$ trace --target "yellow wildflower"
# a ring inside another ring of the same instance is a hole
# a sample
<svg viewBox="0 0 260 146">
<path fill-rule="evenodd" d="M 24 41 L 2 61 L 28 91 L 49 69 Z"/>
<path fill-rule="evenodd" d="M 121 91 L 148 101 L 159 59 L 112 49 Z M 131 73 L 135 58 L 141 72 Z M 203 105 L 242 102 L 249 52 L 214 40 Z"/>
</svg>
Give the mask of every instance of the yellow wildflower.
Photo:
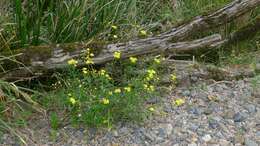
<svg viewBox="0 0 260 146">
<path fill-rule="evenodd" d="M 89 56 L 91 57 L 94 57 L 94 54 L 92 53 L 91 52 Z"/>
<path fill-rule="evenodd" d="M 116 25 L 112 25 L 111 28 L 115 30 L 118 28 Z"/>
<path fill-rule="evenodd" d="M 109 99 L 105 98 L 103 98 L 102 101 L 102 103 L 106 105 L 110 103 Z"/>
<path fill-rule="evenodd" d="M 83 68 L 82 71 L 85 75 L 86 74 L 88 73 L 87 68 Z"/>
<path fill-rule="evenodd" d="M 140 33 L 142 36 L 146 36 L 147 34 L 148 33 L 144 30 L 141 30 Z"/>
<path fill-rule="evenodd" d="M 123 89 L 127 92 L 131 92 L 131 87 L 126 87 Z"/>
<path fill-rule="evenodd" d="M 149 107 L 149 111 L 154 112 L 155 110 L 153 107 Z"/>
<path fill-rule="evenodd" d="M 87 58 L 85 62 L 87 65 L 94 64 L 93 60 L 91 58 Z"/>
<path fill-rule="evenodd" d="M 155 91 L 155 87 L 152 85 L 150 85 L 144 84 L 144 89 L 150 92 L 151 92 Z"/>
<path fill-rule="evenodd" d="M 156 71 L 152 69 L 147 70 L 148 74 L 151 75 L 155 75 L 156 73 Z"/>
<path fill-rule="evenodd" d="M 68 64 L 71 65 L 76 66 L 78 63 L 79 62 L 74 59 L 72 59 L 68 61 Z"/>
<path fill-rule="evenodd" d="M 176 99 L 174 103 L 175 103 L 176 106 L 180 106 L 184 104 L 185 102 L 185 100 L 180 98 L 178 99 Z"/>
<path fill-rule="evenodd" d="M 113 38 L 117 39 L 119 37 L 117 35 L 113 35 Z"/>
<path fill-rule="evenodd" d="M 120 59 L 121 57 L 121 52 L 117 51 L 116 52 L 115 51 L 113 55 L 115 59 Z"/>
<path fill-rule="evenodd" d="M 152 69 L 148 69 L 150 70 L 147 70 L 147 74 L 148 72 L 146 79 L 149 80 L 153 79 L 156 73 L 156 71 Z"/>
<path fill-rule="evenodd" d="M 131 63 L 135 64 L 137 62 L 137 58 L 135 57 L 131 57 L 129 58 Z"/>
<path fill-rule="evenodd" d="M 106 75 L 106 71 L 103 69 L 101 69 L 99 73 L 101 74 L 99 75 L 105 76 Z"/>
<path fill-rule="evenodd" d="M 146 84 L 142 85 L 144 86 L 144 89 L 148 89 L 148 85 Z"/>
<path fill-rule="evenodd" d="M 161 60 L 157 58 L 155 58 L 154 61 L 155 63 L 160 64 L 161 62 Z"/>
<path fill-rule="evenodd" d="M 72 105 L 74 105 L 76 103 L 76 99 L 72 97 L 70 97 L 69 100 Z"/>
<path fill-rule="evenodd" d="M 109 95 L 113 95 L 113 92 L 111 91 L 108 92 Z"/>
<path fill-rule="evenodd" d="M 149 91 L 153 92 L 155 89 L 156 88 L 152 85 L 149 86 Z"/>
<path fill-rule="evenodd" d="M 112 79 L 109 74 L 106 74 L 105 77 L 110 80 L 112 80 Z"/>
<path fill-rule="evenodd" d="M 118 88 L 113 91 L 116 93 L 121 93 L 121 89 L 119 88 Z"/>
<path fill-rule="evenodd" d="M 175 82 L 177 80 L 177 76 L 175 74 L 171 74 L 171 80 Z"/>
</svg>

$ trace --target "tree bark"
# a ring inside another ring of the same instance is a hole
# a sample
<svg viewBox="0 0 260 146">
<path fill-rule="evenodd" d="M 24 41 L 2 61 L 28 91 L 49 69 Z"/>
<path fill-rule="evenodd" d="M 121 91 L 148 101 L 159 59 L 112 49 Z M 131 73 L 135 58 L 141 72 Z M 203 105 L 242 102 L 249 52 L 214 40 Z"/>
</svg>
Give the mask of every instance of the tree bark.
<svg viewBox="0 0 260 146">
<path fill-rule="evenodd" d="M 203 16 L 199 16 L 187 23 L 179 26 L 169 31 L 153 37 L 121 43 L 108 44 L 102 43 L 77 43 L 58 45 L 34 46 L 13 51 L 14 56 L 8 58 L 3 61 L 2 66 L 3 71 L 0 74 L 0 78 L 6 80 L 12 79 L 13 80 L 20 79 L 24 77 L 39 76 L 51 70 L 61 69 L 65 67 L 69 59 L 79 59 L 79 66 L 83 66 L 85 64 L 80 59 L 84 54 L 85 49 L 89 47 L 96 56 L 93 58 L 94 64 L 102 64 L 113 60 L 113 52 L 120 51 L 122 55 L 122 59 L 132 56 L 137 56 L 152 53 L 158 53 L 162 52 L 173 53 L 182 53 L 191 51 L 200 48 L 206 48 L 208 49 L 220 46 L 234 39 L 237 34 L 229 38 L 223 39 L 220 34 L 216 34 L 192 41 L 183 41 L 185 39 L 191 35 L 198 32 L 205 31 L 208 29 L 224 24 L 238 17 L 260 5 L 260 0 L 235 0 L 221 9 L 211 14 Z M 259 23 L 257 23 L 257 31 L 259 28 Z M 7 56 L 11 54 L 3 54 Z M 175 42 L 177 41 L 181 41 L 183 42 Z M 1 60 L 1 54 L 0 56 L 0 62 Z"/>
</svg>

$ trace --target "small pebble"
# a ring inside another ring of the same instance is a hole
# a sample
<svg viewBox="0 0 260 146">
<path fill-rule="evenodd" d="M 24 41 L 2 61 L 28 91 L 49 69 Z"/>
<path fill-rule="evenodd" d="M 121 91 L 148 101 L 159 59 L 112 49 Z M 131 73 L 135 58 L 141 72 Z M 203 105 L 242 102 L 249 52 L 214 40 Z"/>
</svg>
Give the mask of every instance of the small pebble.
<svg viewBox="0 0 260 146">
<path fill-rule="evenodd" d="M 202 138 L 203 141 L 208 142 L 212 139 L 211 136 L 212 135 L 206 134 L 208 135 L 204 135 Z"/>
</svg>

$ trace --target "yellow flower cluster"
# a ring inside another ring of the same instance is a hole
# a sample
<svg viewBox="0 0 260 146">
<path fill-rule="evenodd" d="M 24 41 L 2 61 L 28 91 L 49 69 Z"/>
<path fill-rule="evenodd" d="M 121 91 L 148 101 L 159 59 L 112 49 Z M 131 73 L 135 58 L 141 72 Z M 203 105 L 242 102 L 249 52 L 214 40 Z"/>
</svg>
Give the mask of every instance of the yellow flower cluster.
<svg viewBox="0 0 260 146">
<path fill-rule="evenodd" d="M 73 105 L 77 104 L 76 103 L 76 99 L 70 94 L 68 94 L 69 100 L 69 102 Z"/>
<path fill-rule="evenodd" d="M 157 58 L 155 58 L 154 61 L 156 64 L 160 64 L 161 62 L 161 60 Z"/>
<path fill-rule="evenodd" d="M 120 59 L 121 57 L 121 52 L 120 51 L 116 51 L 116 53 L 115 51 L 113 55 L 115 59 Z"/>
<path fill-rule="evenodd" d="M 119 88 L 118 88 L 114 90 L 114 93 L 121 93 L 121 89 Z"/>
<path fill-rule="evenodd" d="M 177 80 L 177 76 L 175 74 L 171 74 L 171 81 L 176 82 Z"/>
<path fill-rule="evenodd" d="M 107 74 L 106 70 L 102 69 L 98 72 L 99 75 L 104 76 L 108 79 L 111 80 L 112 79 L 108 73 Z"/>
<path fill-rule="evenodd" d="M 101 76 L 105 76 L 106 75 L 106 71 L 103 69 L 102 68 L 99 72 L 99 73 Z"/>
<path fill-rule="evenodd" d="M 155 87 L 152 85 L 150 85 L 144 84 L 144 89 L 150 92 L 151 92 L 155 91 Z"/>
<path fill-rule="evenodd" d="M 131 92 L 131 87 L 126 87 L 123 89 L 127 92 Z"/>
<path fill-rule="evenodd" d="M 94 54 L 90 52 L 90 48 L 87 48 L 86 52 L 85 63 L 88 65 L 94 64 L 93 59 L 92 59 L 94 56 Z"/>
<path fill-rule="evenodd" d="M 118 36 L 117 35 L 113 35 L 114 40 L 115 39 L 118 39 Z"/>
<path fill-rule="evenodd" d="M 141 30 L 140 33 L 140 35 L 145 36 L 147 36 L 147 32 L 145 30 Z"/>
<path fill-rule="evenodd" d="M 149 111 L 154 112 L 155 110 L 155 108 L 151 107 L 149 107 Z"/>
<path fill-rule="evenodd" d="M 100 101 L 105 105 L 106 105 L 110 103 L 110 102 L 108 98 L 104 98 Z"/>
<path fill-rule="evenodd" d="M 130 57 L 129 59 L 132 64 L 135 64 L 136 63 L 138 59 L 135 57 Z"/>
<path fill-rule="evenodd" d="M 72 102 L 70 103 L 74 105 L 76 102 L 75 98 L 71 97 L 70 96 L 69 101 Z"/>
<path fill-rule="evenodd" d="M 87 74 L 88 72 L 87 68 L 82 68 L 82 70 L 83 74 Z"/>
<path fill-rule="evenodd" d="M 78 61 L 74 59 L 70 59 L 68 62 L 68 64 L 73 66 L 76 67 L 78 63 Z"/>
<path fill-rule="evenodd" d="M 111 28 L 115 30 L 119 29 L 118 28 L 116 25 L 112 25 Z"/>
<path fill-rule="evenodd" d="M 153 79 L 154 79 L 155 75 L 156 75 L 156 71 L 152 69 L 150 69 L 146 71 L 148 72 L 147 73 L 146 80 L 149 81 Z"/>
<path fill-rule="evenodd" d="M 182 106 L 185 102 L 185 100 L 180 98 L 178 100 L 177 98 L 174 102 L 175 105 L 178 106 Z"/>
</svg>

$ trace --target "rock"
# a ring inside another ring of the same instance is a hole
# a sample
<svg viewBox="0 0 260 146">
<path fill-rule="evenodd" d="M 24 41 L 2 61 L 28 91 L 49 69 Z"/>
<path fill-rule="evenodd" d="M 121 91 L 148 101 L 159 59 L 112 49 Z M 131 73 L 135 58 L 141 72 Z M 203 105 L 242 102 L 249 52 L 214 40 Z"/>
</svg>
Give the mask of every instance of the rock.
<svg viewBox="0 0 260 146">
<path fill-rule="evenodd" d="M 260 131 L 257 131 L 256 133 L 256 137 L 260 138 Z"/>
<path fill-rule="evenodd" d="M 204 110 L 204 114 L 207 115 L 213 114 L 211 113 L 213 112 L 212 109 L 208 108 L 207 108 Z"/>
<path fill-rule="evenodd" d="M 146 139 L 150 141 L 154 141 L 156 139 L 156 135 L 150 132 L 145 132 L 144 135 Z"/>
<path fill-rule="evenodd" d="M 224 139 L 220 139 L 219 142 L 220 146 L 232 146 L 232 144 L 228 141 Z"/>
<path fill-rule="evenodd" d="M 188 146 L 199 146 L 195 143 L 190 143 L 192 144 L 188 144 Z"/>
<path fill-rule="evenodd" d="M 198 81 L 198 77 L 196 76 L 191 76 L 191 78 L 190 78 L 192 82 L 197 82 Z"/>
<path fill-rule="evenodd" d="M 193 124 L 191 124 L 190 128 L 193 132 L 197 131 L 197 130 L 199 127 L 199 125 Z"/>
<path fill-rule="evenodd" d="M 209 127 L 213 129 L 217 129 L 219 126 L 218 121 L 214 120 L 209 120 Z"/>
<path fill-rule="evenodd" d="M 165 131 L 167 135 L 170 135 L 171 134 L 173 130 L 173 126 L 170 124 L 164 124 L 162 127 Z"/>
<path fill-rule="evenodd" d="M 127 127 L 123 127 L 119 129 L 118 132 L 120 135 L 124 135 L 129 134 L 129 129 Z"/>
<path fill-rule="evenodd" d="M 245 141 L 245 139 L 243 135 L 239 134 L 237 134 L 236 136 L 235 134 L 234 141 L 236 144 L 238 144 L 236 143 L 243 144 Z"/>
<path fill-rule="evenodd" d="M 203 111 L 202 109 L 196 107 L 192 107 L 189 111 L 189 113 L 196 115 L 201 115 Z"/>
<path fill-rule="evenodd" d="M 233 117 L 234 122 L 241 122 L 245 120 L 245 118 L 242 114 L 238 112 L 239 113 L 236 113 Z"/>
<path fill-rule="evenodd" d="M 212 139 L 211 135 L 207 134 L 208 135 L 204 135 L 202 138 L 203 141 L 208 142 Z"/>
<path fill-rule="evenodd" d="M 256 142 L 248 138 L 246 138 L 245 141 L 245 146 L 259 146 Z"/>
<path fill-rule="evenodd" d="M 113 130 L 112 132 L 113 136 L 118 137 L 119 135 L 117 130 Z"/>
<path fill-rule="evenodd" d="M 255 105 L 251 104 L 246 105 L 245 107 L 249 113 L 255 113 L 257 111 Z"/>
<path fill-rule="evenodd" d="M 188 96 L 186 97 L 190 96 L 190 91 L 188 90 L 186 90 L 182 92 L 183 97 L 184 96 Z"/>
</svg>

